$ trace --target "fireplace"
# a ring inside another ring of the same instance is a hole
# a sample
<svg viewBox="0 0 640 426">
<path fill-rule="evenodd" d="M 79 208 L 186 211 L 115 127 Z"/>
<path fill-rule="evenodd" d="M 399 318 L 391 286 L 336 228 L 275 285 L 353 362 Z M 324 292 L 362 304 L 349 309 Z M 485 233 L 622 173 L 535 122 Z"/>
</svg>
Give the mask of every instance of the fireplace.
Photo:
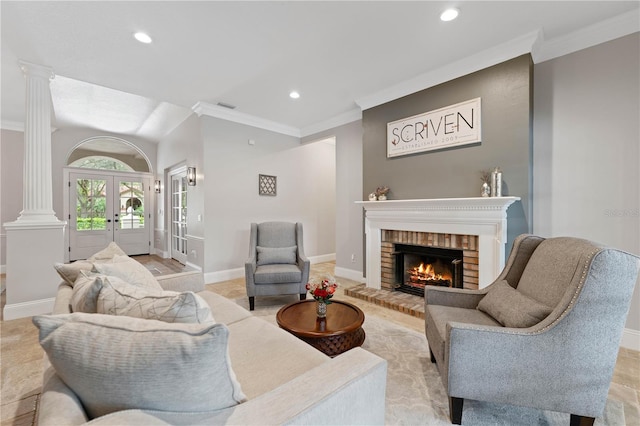
<svg viewBox="0 0 640 426">
<path fill-rule="evenodd" d="M 463 288 L 476 289 L 486 287 L 497 277 L 504 267 L 507 238 L 507 208 L 521 198 L 509 196 L 505 197 L 489 197 L 372 201 L 357 201 L 365 210 L 365 223 L 366 287 L 374 289 L 386 289 L 393 290 L 395 286 L 395 268 L 393 260 L 394 244 L 411 244 L 463 250 Z"/>
<path fill-rule="evenodd" d="M 424 297 L 425 286 L 429 285 L 459 288 L 463 288 L 463 251 L 423 246 L 400 244 L 395 244 L 393 253 L 395 268 L 395 290 Z"/>
</svg>

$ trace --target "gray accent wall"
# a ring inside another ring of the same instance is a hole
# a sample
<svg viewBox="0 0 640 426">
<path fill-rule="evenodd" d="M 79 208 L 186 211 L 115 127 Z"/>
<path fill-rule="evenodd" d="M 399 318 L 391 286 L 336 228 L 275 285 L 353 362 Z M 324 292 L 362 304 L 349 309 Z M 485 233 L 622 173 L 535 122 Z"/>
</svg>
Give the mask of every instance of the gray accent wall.
<svg viewBox="0 0 640 426">
<path fill-rule="evenodd" d="M 509 208 L 508 252 L 512 240 L 519 234 L 531 230 L 532 153 L 531 149 L 532 109 L 532 59 L 527 54 L 479 71 L 363 111 L 363 190 L 361 196 L 364 201 L 378 186 L 387 185 L 390 189 L 388 199 L 411 199 L 479 197 L 481 184 L 480 171 L 500 167 L 503 173 L 503 195 L 518 196 L 522 200 Z M 391 158 L 386 156 L 386 125 L 390 122 L 445 107 L 477 97 L 481 97 L 481 111 L 482 141 L 476 144 Z"/>
<path fill-rule="evenodd" d="M 584 238 L 640 255 L 640 32 L 617 39 L 535 65 L 534 70 L 535 95 L 534 102 L 534 212 L 533 231 L 542 237 L 567 235 Z M 636 286 L 626 325 L 629 329 L 640 331 L 640 281 Z"/>
</svg>

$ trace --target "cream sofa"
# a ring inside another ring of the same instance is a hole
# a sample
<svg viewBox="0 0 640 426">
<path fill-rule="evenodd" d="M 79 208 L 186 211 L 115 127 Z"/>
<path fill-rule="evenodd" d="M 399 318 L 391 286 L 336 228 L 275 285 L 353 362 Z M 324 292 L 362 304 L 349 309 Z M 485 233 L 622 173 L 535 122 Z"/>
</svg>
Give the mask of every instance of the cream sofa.
<svg viewBox="0 0 640 426">
<path fill-rule="evenodd" d="M 387 361 L 361 348 L 355 348 L 332 359 L 288 333 L 262 319 L 252 316 L 250 312 L 214 292 L 204 290 L 201 273 L 184 273 L 157 279 L 163 289 L 177 291 L 194 291 L 208 303 L 216 322 L 225 324 L 228 329 L 228 352 L 233 370 L 247 400 L 232 407 L 206 412 L 158 411 L 138 409 L 125 410 L 90 419 L 78 397 L 62 380 L 51 365 L 46 354 L 43 390 L 39 406 L 38 425 L 43 426 L 54 426 L 88 424 L 102 425 L 211 424 L 275 425 L 284 424 L 384 424 Z M 64 282 L 59 285 L 53 314 L 68 314 L 73 287 Z M 212 386 L 209 392 L 217 392 Z"/>
</svg>

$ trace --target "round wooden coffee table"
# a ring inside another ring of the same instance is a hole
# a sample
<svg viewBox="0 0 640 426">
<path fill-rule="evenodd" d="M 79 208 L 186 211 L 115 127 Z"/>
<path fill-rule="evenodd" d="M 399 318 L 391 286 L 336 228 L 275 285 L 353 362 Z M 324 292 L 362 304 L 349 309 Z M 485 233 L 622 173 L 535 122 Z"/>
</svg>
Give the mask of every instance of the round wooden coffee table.
<svg viewBox="0 0 640 426">
<path fill-rule="evenodd" d="M 322 319 L 316 318 L 316 300 L 305 300 L 291 303 L 281 308 L 276 315 L 277 322 L 279 326 L 327 355 L 333 357 L 355 347 L 362 345 L 365 339 L 365 333 L 362 327 L 365 317 L 363 312 L 357 307 L 347 302 L 335 301 L 328 305 L 326 318 Z"/>
</svg>

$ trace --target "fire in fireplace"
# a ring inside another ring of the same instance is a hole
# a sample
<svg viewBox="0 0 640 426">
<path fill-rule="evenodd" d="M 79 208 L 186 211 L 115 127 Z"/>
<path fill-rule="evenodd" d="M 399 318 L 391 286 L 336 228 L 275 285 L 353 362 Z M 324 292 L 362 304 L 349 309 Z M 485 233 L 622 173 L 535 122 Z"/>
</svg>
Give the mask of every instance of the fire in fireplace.
<svg viewBox="0 0 640 426">
<path fill-rule="evenodd" d="M 463 288 L 463 275 L 462 271 L 463 261 L 463 254 L 462 250 L 445 249 L 439 248 L 400 244 L 395 244 L 393 254 L 395 258 L 395 274 L 396 290 L 424 297 L 424 288 L 428 285 Z"/>
</svg>

